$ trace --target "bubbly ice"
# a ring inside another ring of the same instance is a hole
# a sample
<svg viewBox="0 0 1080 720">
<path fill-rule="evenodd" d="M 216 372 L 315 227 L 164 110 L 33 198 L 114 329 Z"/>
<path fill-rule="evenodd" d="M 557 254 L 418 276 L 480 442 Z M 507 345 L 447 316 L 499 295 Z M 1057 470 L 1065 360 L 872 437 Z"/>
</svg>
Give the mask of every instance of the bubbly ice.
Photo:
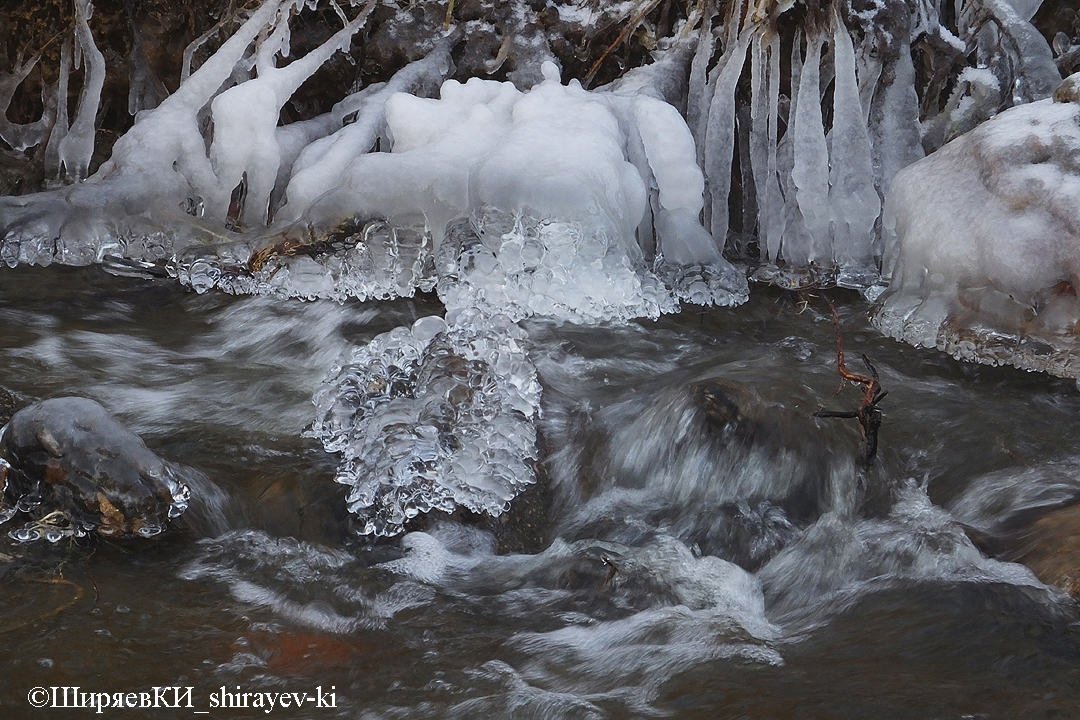
<svg viewBox="0 0 1080 720">
<path fill-rule="evenodd" d="M 362 534 L 391 535 L 399 533 L 408 519 L 435 509 L 449 513 L 459 506 L 497 516 L 508 508 L 510 500 L 535 478 L 532 463 L 536 458 L 534 418 L 539 409 L 540 386 L 525 351 L 526 333 L 503 315 L 488 317 L 473 309 L 448 313 L 447 321 L 437 317 L 423 317 L 410 328 L 399 328 L 376 337 L 368 345 L 354 350 L 347 362 L 335 369 L 315 398 L 318 414 L 312 430 L 330 452 L 341 452 L 343 459 L 336 480 L 351 487 L 347 500 L 350 510 L 362 517 Z"/>
</svg>

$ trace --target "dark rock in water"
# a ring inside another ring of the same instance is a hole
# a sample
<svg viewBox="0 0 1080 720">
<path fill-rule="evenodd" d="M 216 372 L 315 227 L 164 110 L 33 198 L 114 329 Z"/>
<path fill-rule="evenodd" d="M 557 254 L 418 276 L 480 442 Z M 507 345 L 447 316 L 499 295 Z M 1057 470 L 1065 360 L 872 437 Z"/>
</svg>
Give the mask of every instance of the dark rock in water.
<svg viewBox="0 0 1080 720">
<path fill-rule="evenodd" d="M 1075 598 L 1080 599 L 1080 503 L 1055 509 L 1036 520 L 1030 527 L 1019 533 L 1014 542 L 1018 550 L 1004 554 L 1008 559 L 1023 563 L 1031 569 L 1039 579 L 1048 584 L 1058 586 Z"/>
<path fill-rule="evenodd" d="M 74 397 L 45 400 L 16 412 L 0 437 L 0 486 L 3 492 L 0 516 L 7 520 L 21 513 L 32 522 L 15 532 L 16 539 L 30 540 L 43 536 L 55 541 L 69 534 L 80 535 L 93 532 L 110 537 L 140 536 L 149 537 L 162 532 L 170 521 L 186 510 L 190 491 L 185 483 L 178 479 L 176 469 L 153 454 L 140 438 L 111 416 L 102 406 L 92 400 Z"/>
</svg>

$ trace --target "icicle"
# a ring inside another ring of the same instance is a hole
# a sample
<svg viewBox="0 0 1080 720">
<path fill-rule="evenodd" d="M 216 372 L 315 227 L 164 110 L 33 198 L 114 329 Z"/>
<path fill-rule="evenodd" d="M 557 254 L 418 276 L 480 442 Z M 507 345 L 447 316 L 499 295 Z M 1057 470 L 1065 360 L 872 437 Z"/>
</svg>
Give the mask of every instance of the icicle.
<svg viewBox="0 0 1080 720">
<path fill-rule="evenodd" d="M 790 263 L 803 264 L 821 260 L 832 262 L 832 236 L 829 206 L 829 158 L 821 109 L 820 74 L 821 51 L 825 40 L 819 28 L 807 28 L 807 57 L 800 76 L 794 118 L 791 125 L 796 150 L 792 179 L 796 188 L 795 199 L 812 242 L 802 253 L 796 248 L 785 249 L 785 256 Z"/>
<path fill-rule="evenodd" d="M 786 219 L 782 241 L 784 259 L 791 266 L 806 267 L 809 263 L 808 257 L 812 244 L 812 240 L 807 230 L 796 200 L 796 187 L 793 174 L 797 147 L 793 124 L 798 112 L 798 91 L 802 77 L 803 63 L 801 48 L 803 34 L 801 30 L 797 30 L 792 44 L 790 65 L 791 69 L 790 83 L 791 91 L 785 123 L 787 128 L 778 148 L 778 171 L 781 181 Z"/>
<path fill-rule="evenodd" d="M 870 283 L 873 274 L 872 233 L 882 205 L 874 185 L 869 138 L 860 103 L 853 46 L 848 31 L 834 11 L 832 16 L 835 72 L 833 115 L 830 149 L 829 204 L 832 217 L 834 240 L 834 257 L 840 269 L 839 285 L 859 287 Z"/>
<path fill-rule="evenodd" d="M 129 25 L 133 32 L 134 44 L 129 57 L 129 78 L 128 111 L 133 117 L 139 112 L 157 107 L 164 98 L 168 96 L 168 91 L 155 73 L 146 52 L 145 45 L 139 24 L 135 17 L 134 0 L 129 0 L 125 2 Z"/>
<path fill-rule="evenodd" d="M 780 187 L 778 173 L 777 152 L 779 112 L 780 78 L 780 37 L 776 31 L 770 31 L 768 35 L 769 42 L 767 46 L 769 58 L 768 107 L 768 151 L 766 189 L 768 201 L 767 212 L 762 215 L 768 245 L 775 261 L 781 252 L 781 244 L 786 218 L 783 198 Z"/>
<path fill-rule="evenodd" d="M 694 160 L 696 152 L 692 136 L 677 110 L 669 104 L 639 96 L 634 107 L 635 124 L 639 132 L 659 193 L 660 210 L 657 221 L 661 249 L 667 262 L 684 265 L 722 262 L 722 257 L 712 238 L 697 221 L 703 206 L 704 177 Z"/>
<path fill-rule="evenodd" d="M 227 23 L 233 20 L 233 16 L 225 14 L 217 23 L 204 33 L 186 46 L 183 54 L 180 81 L 181 85 L 186 82 L 192 71 L 192 65 L 194 53 L 214 35 L 220 31 Z"/>
<path fill-rule="evenodd" d="M 708 65 L 715 49 L 715 36 L 712 30 L 712 24 L 715 13 L 714 3 L 705 3 L 706 9 L 701 21 L 698 42 L 691 64 L 689 82 L 687 109 L 687 122 L 695 139 L 699 165 L 704 166 L 705 161 L 704 154 L 706 130 L 714 85 L 707 82 Z"/>
<path fill-rule="evenodd" d="M 875 182 L 881 194 L 885 194 L 897 172 L 904 167 L 922 158 L 924 154 L 920 139 L 918 98 L 915 89 L 915 72 L 911 57 L 909 35 L 902 35 L 894 39 L 897 43 L 896 48 L 887 59 L 882 76 L 882 81 L 872 106 L 869 125 L 873 148 L 875 176 Z"/>
<path fill-rule="evenodd" d="M 750 156 L 758 209 L 758 232 L 760 240 L 761 259 L 774 263 L 779 259 L 783 222 L 782 201 L 776 176 L 776 149 L 779 84 L 779 36 L 773 30 L 767 30 L 759 36 L 752 55 L 751 76 L 751 141 Z"/>
<path fill-rule="evenodd" d="M 137 40 L 130 57 L 129 87 L 128 100 L 128 111 L 130 115 L 135 116 L 141 111 L 153 109 L 168 95 L 167 90 L 155 74 L 142 46 L 141 41 Z"/>
<path fill-rule="evenodd" d="M 858 81 L 860 103 L 863 113 L 863 125 L 868 124 L 872 101 L 882 72 L 883 62 L 883 52 L 876 33 L 866 32 L 861 43 L 856 52 L 856 74 Z"/>
<path fill-rule="evenodd" d="M 709 224 L 713 237 L 722 247 L 726 242 L 728 227 L 728 196 L 730 191 L 732 160 L 735 132 L 735 91 L 754 29 L 748 27 L 732 43 L 726 46 L 719 62 L 717 76 L 712 84 L 711 99 L 705 131 L 704 164 L 709 190 Z"/>
</svg>

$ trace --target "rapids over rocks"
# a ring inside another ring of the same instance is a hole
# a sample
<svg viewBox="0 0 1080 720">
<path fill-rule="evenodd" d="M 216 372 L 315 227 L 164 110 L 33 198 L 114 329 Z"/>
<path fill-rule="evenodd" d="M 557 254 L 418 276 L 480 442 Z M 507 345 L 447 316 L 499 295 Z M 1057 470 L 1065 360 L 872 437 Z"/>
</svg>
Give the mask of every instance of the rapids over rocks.
<svg viewBox="0 0 1080 720">
<path fill-rule="evenodd" d="M 1029 718 L 1080 718 L 1080 462 L 1076 379 L 1080 17 L 1065 3 L 1030 0 L 667 0 L 259 1 L 185 4 L 43 0 L 0 15 L 0 174 L 0 718 L 84 712 L 315 718 Z M 957 363 L 958 358 L 1049 373 Z"/>
<path fill-rule="evenodd" d="M 282 303 L 271 298 L 188 293 L 168 280 L 116 279 L 94 268 L 26 268 L 7 271 L 0 293 L 0 362 L 12 397 L 73 393 L 99 400 L 162 457 L 181 462 L 217 482 L 224 494 L 183 514 L 190 524 L 152 539 L 100 545 L 92 555 L 42 543 L 4 547 L 2 706 L 20 708 L 30 687 L 58 685 L 136 691 L 156 685 L 192 686 L 196 709 L 208 709 L 213 691 L 304 692 L 335 687 L 336 709 L 276 709 L 289 718 L 541 717 L 545 718 L 714 717 L 719 712 L 751 717 L 1069 717 L 1080 698 L 1078 616 L 1074 601 L 1021 565 L 992 558 L 1018 557 L 1033 535 L 1067 527 L 1049 510 L 1069 507 L 1080 494 L 1071 427 L 1080 405 L 1071 383 L 1003 368 L 963 365 L 933 351 L 898 345 L 868 326 L 862 300 L 837 295 L 845 348 L 871 356 L 889 393 L 877 460 L 865 467 L 856 422 L 812 417 L 816 410 L 857 408 L 860 392 L 838 389 L 832 319 L 818 300 L 761 291 L 740 308 L 689 311 L 654 321 L 586 327 L 530 320 L 524 345 L 544 392 L 538 407 L 536 482 L 501 516 L 435 513 L 399 541 L 358 540 L 341 486 L 331 482 L 337 462 L 316 440 L 301 438 L 328 362 L 436 309 L 427 297 L 372 303 Z M 186 708 L 160 711 L 162 717 L 188 717 Z M 262 718 L 261 708 L 229 715 Z M 465 425 L 447 429 L 475 439 Z"/>
</svg>

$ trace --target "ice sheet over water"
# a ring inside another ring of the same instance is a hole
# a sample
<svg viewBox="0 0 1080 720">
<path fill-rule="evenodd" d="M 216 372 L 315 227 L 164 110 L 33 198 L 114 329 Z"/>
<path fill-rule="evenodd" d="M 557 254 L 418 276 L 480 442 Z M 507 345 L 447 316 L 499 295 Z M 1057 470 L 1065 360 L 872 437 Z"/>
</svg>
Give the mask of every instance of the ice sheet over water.
<svg viewBox="0 0 1080 720">
<path fill-rule="evenodd" d="M 336 480 L 352 487 L 347 499 L 349 508 L 362 518 L 362 534 L 396 535 L 410 517 L 436 509 L 451 513 L 458 506 L 497 516 L 508 508 L 510 500 L 525 486 L 534 482 L 535 430 L 532 421 L 538 411 L 540 392 L 534 369 L 525 352 L 526 333 L 503 315 L 487 317 L 474 309 L 448 313 L 447 321 L 433 316 L 419 319 L 411 328 L 398 328 L 357 349 L 333 372 L 315 397 L 317 416 L 311 432 L 323 442 L 327 450 L 343 454 Z"/>
<path fill-rule="evenodd" d="M 431 235 L 423 227 L 393 226 L 383 221 L 367 222 L 353 221 L 342 225 L 330 236 L 312 244 L 311 250 L 289 255 L 273 255 L 252 272 L 249 261 L 249 249 L 246 244 L 220 246 L 209 250 L 200 248 L 185 251 L 169 263 L 169 271 L 185 285 L 201 293 L 215 288 L 233 294 L 269 295 L 310 300 L 326 298 L 341 302 L 353 298 L 361 301 L 415 296 L 415 291 L 430 292 L 436 285 Z"/>
</svg>

